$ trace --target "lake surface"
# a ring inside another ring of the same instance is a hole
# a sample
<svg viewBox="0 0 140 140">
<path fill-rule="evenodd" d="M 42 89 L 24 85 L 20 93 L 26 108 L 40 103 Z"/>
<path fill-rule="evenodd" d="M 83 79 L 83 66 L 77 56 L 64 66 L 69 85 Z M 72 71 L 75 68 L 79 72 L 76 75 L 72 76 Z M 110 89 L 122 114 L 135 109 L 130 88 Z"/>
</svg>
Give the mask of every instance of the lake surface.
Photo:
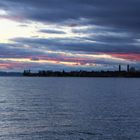
<svg viewBox="0 0 140 140">
<path fill-rule="evenodd" d="M 13 77 L 0 77 L 0 140 L 140 140 L 140 79 L 114 78 L 45 78 Z"/>
</svg>

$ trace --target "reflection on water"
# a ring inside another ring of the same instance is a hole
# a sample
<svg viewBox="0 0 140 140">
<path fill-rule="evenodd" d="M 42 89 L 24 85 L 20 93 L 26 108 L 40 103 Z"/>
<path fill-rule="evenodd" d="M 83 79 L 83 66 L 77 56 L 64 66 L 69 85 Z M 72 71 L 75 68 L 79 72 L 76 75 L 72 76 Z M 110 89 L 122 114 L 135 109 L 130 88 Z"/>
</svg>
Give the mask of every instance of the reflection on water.
<svg viewBox="0 0 140 140">
<path fill-rule="evenodd" d="M 140 89 L 139 85 L 140 79 L 136 79 L 110 78 L 64 78 L 43 78 L 15 77 L 7 78 L 1 77 L 0 80 L 0 140 L 140 140 Z"/>
</svg>

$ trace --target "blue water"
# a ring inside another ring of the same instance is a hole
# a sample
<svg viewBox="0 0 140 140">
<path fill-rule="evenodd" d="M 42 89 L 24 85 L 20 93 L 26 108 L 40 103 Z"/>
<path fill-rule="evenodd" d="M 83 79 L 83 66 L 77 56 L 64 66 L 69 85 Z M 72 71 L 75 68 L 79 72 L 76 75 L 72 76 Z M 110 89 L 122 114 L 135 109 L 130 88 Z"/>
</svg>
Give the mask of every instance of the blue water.
<svg viewBox="0 0 140 140">
<path fill-rule="evenodd" d="M 140 79 L 110 78 L 45 78 L 13 77 L 0 77 L 0 140 L 140 140 Z"/>
</svg>

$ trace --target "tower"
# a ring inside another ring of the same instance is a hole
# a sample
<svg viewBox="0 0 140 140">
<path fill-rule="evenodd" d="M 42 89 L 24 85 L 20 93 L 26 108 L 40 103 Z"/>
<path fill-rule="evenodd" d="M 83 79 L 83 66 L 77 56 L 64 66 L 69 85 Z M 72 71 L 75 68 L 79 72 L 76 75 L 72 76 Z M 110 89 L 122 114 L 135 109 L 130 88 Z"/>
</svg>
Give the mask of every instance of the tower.
<svg viewBox="0 0 140 140">
<path fill-rule="evenodd" d="M 127 65 L 127 72 L 130 72 L 130 67 L 131 66 Z"/>
<path fill-rule="evenodd" d="M 121 72 L 121 65 L 119 65 L 119 72 Z"/>
</svg>

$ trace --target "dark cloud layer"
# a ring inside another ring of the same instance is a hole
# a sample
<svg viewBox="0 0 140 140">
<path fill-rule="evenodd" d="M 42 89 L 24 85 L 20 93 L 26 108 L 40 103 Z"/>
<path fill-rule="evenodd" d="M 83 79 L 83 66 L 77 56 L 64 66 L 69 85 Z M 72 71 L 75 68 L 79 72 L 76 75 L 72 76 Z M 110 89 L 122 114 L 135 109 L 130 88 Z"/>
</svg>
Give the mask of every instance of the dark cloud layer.
<svg viewBox="0 0 140 140">
<path fill-rule="evenodd" d="M 20 14 L 26 18 L 32 20 L 51 22 L 63 22 L 71 20 L 78 20 L 82 18 L 83 18 L 87 19 L 88 23 L 93 24 L 110 26 L 121 27 L 129 30 L 130 29 L 135 30 L 135 31 L 139 30 L 140 19 L 139 15 L 140 11 L 139 5 L 140 7 L 140 1 L 138 0 L 108 0 L 107 1 L 101 0 L 70 0 L 72 1 L 66 0 L 23 0 L 25 1 L 19 0 L 2 0 L 4 1 L 0 2 L 1 8 L 4 8 L 8 10 L 11 14 L 12 15 Z"/>
<path fill-rule="evenodd" d="M 43 30 L 39 30 L 39 32 L 51 34 L 64 34 L 66 33 L 60 30 L 55 30 L 45 29 L 41 29 Z"/>
<path fill-rule="evenodd" d="M 136 41 L 132 40 L 129 39 L 131 38 L 127 38 L 123 39 L 118 37 L 119 38 L 104 36 L 100 36 L 93 40 L 90 38 L 79 38 L 75 39 L 57 38 L 44 39 L 32 38 L 18 38 L 11 40 L 22 45 L 23 44 L 25 44 L 33 47 L 34 48 L 39 48 L 37 47 L 47 50 L 57 50 L 62 51 L 60 50 L 67 51 L 80 51 L 88 53 L 88 52 L 97 53 L 101 52 L 104 53 L 112 53 L 110 52 L 119 53 L 140 53 L 140 49 L 139 45 L 134 45 L 132 44 Z M 96 41 L 94 42 L 91 41 Z"/>
</svg>

